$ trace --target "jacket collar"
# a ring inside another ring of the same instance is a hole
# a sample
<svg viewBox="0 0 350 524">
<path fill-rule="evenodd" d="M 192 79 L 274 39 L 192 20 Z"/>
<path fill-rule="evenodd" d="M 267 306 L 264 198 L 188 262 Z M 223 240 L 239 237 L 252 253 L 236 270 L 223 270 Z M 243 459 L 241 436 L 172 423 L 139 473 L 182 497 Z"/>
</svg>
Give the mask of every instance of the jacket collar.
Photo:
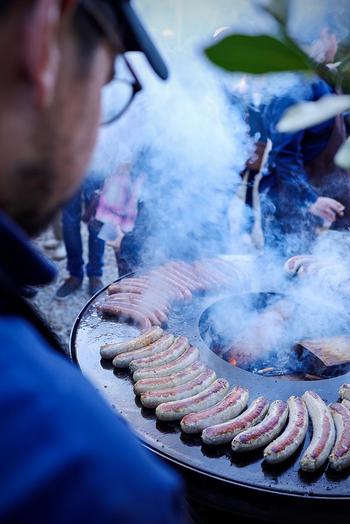
<svg viewBox="0 0 350 524">
<path fill-rule="evenodd" d="M 22 229 L 10 218 L 0 210 L 0 269 L 13 286 L 19 289 L 26 285 L 35 286 L 47 285 L 53 281 L 56 275 L 56 267 L 35 247 L 30 239 Z"/>
</svg>

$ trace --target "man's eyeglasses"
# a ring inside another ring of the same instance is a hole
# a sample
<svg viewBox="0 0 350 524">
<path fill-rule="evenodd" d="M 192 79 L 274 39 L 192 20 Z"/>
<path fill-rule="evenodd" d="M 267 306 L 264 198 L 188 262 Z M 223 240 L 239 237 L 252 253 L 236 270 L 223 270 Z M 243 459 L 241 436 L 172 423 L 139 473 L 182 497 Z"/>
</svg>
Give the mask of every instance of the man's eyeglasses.
<svg viewBox="0 0 350 524">
<path fill-rule="evenodd" d="M 137 93 L 142 90 L 142 86 L 129 62 L 123 54 L 118 54 L 115 66 L 115 73 L 113 79 L 104 86 L 102 93 L 102 102 L 101 121 L 100 125 L 108 125 L 119 119 L 129 108 Z M 105 36 L 117 53 L 123 48 L 114 28 L 103 15 L 100 10 L 96 8 L 96 4 L 88 0 L 84 0 L 81 5 L 91 20 Z"/>
<path fill-rule="evenodd" d="M 108 125 L 114 122 L 124 114 L 130 106 L 137 93 L 141 91 L 142 87 L 129 62 L 124 55 L 119 55 L 117 58 L 114 78 L 103 88 L 102 93 L 101 125 Z"/>
</svg>

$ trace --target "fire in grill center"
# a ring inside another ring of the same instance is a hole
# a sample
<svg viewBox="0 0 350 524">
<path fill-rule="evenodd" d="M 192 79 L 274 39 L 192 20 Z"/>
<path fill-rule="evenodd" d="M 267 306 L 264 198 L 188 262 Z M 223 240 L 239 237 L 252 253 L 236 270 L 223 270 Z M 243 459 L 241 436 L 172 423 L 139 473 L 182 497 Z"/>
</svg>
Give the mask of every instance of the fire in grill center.
<svg viewBox="0 0 350 524">
<path fill-rule="evenodd" d="M 336 311 L 329 311 L 329 322 L 323 324 L 316 322 L 306 329 L 298 319 L 298 306 L 284 296 L 274 293 L 248 293 L 244 295 L 223 298 L 215 302 L 204 311 L 199 322 L 199 329 L 202 338 L 211 350 L 234 366 L 259 375 L 278 377 L 291 380 L 316 380 L 330 378 L 347 373 L 350 368 L 350 334 L 347 330 L 347 317 L 340 318 Z M 312 311 L 306 313 L 311 316 Z"/>
</svg>

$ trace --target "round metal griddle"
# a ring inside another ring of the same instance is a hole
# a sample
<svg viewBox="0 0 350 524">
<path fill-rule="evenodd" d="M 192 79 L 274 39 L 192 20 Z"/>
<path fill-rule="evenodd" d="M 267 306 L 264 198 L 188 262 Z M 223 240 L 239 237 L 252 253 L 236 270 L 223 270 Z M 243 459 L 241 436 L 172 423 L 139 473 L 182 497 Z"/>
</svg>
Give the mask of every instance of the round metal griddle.
<svg viewBox="0 0 350 524">
<path fill-rule="evenodd" d="M 133 391 L 133 382 L 128 372 L 114 370 L 110 362 L 100 360 L 99 348 L 102 344 L 132 337 L 140 333 L 137 327 L 100 317 L 93 305 L 105 297 L 106 287 L 89 301 L 76 319 L 71 336 L 71 357 L 114 409 L 124 417 L 147 447 L 180 469 L 188 479 L 191 494 L 195 497 L 205 500 L 210 506 L 272 522 L 309 522 L 311 517 L 323 522 L 342 518 L 350 508 L 350 470 L 335 474 L 327 465 L 313 475 L 300 472 L 299 465 L 300 457 L 310 441 L 310 430 L 302 448 L 288 461 L 278 466 L 270 466 L 263 461 L 262 451 L 243 454 L 233 454 L 228 446 L 212 447 L 204 446 L 199 436 L 191 436 L 183 434 L 178 423 L 166 423 L 157 421 L 154 411 L 143 408 Z M 269 400 L 286 399 L 291 395 L 302 395 L 306 389 L 313 389 L 328 403 L 337 400 L 339 386 L 345 382 L 350 382 L 350 373 L 334 378 L 315 381 L 285 381 L 278 377 L 268 377 L 260 376 L 230 365 L 212 352 L 202 340 L 199 330 L 199 321 L 204 311 L 215 302 L 227 296 L 222 294 L 195 297 L 192 302 L 176 305 L 171 309 L 167 330 L 173 334 L 187 336 L 191 344 L 200 348 L 201 359 L 216 371 L 218 377 L 225 377 L 232 386 L 239 384 L 248 388 L 251 400 L 260 395 L 266 396 Z"/>
</svg>

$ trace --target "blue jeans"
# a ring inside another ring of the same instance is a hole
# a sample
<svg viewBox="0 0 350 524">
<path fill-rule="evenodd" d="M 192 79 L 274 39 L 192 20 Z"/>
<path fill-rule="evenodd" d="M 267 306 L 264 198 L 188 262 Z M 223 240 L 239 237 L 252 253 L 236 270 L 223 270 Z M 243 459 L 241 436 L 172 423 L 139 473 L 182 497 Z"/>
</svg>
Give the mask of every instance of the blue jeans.
<svg viewBox="0 0 350 524">
<path fill-rule="evenodd" d="M 93 181 L 87 180 L 78 192 L 66 205 L 62 211 L 62 219 L 63 233 L 67 254 L 67 269 L 70 275 L 80 278 L 84 277 L 84 270 L 83 249 L 81 233 L 82 203 L 88 206 L 92 196 L 97 186 Z M 93 219 L 88 225 L 89 240 L 88 241 L 88 263 L 86 266 L 86 272 L 88 277 L 101 277 L 103 268 L 103 259 L 105 242 L 98 237 L 98 230 L 94 224 Z"/>
</svg>

